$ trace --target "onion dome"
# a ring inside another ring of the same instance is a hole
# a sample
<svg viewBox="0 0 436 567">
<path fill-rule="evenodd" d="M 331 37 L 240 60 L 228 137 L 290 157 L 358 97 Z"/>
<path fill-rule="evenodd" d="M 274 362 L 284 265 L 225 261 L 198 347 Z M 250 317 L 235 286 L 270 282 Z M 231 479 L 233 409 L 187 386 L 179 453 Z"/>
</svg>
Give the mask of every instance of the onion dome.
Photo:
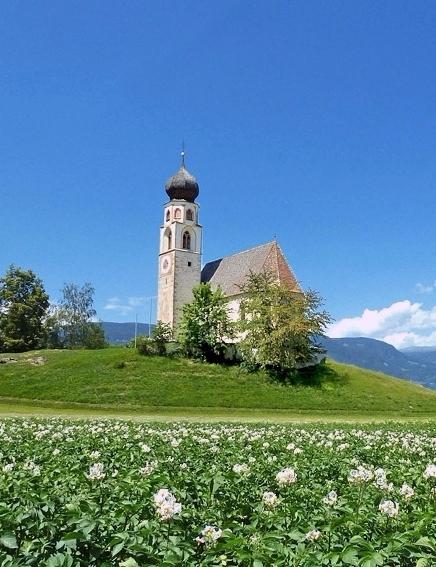
<svg viewBox="0 0 436 567">
<path fill-rule="evenodd" d="M 183 158 L 181 167 L 176 174 L 169 178 L 165 186 L 166 192 L 171 200 L 176 199 L 182 199 L 190 202 L 194 202 L 199 193 L 199 187 L 196 179 L 193 175 L 189 173 L 185 167 Z"/>
</svg>

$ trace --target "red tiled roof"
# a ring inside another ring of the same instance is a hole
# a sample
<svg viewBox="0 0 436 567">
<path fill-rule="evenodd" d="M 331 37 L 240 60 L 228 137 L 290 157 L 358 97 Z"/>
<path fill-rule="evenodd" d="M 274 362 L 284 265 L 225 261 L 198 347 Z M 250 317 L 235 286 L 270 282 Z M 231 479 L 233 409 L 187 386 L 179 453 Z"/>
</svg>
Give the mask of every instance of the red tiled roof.
<svg viewBox="0 0 436 567">
<path fill-rule="evenodd" d="M 286 285 L 293 291 L 300 292 L 301 290 L 297 280 L 290 267 L 280 247 L 276 241 L 274 241 L 207 263 L 203 268 L 201 276 L 201 282 L 210 282 L 214 288 L 220 287 L 223 292 L 226 296 L 231 296 L 241 294 L 241 288 L 245 283 L 250 272 L 259 273 L 266 271 L 272 272 L 280 283 Z"/>
</svg>

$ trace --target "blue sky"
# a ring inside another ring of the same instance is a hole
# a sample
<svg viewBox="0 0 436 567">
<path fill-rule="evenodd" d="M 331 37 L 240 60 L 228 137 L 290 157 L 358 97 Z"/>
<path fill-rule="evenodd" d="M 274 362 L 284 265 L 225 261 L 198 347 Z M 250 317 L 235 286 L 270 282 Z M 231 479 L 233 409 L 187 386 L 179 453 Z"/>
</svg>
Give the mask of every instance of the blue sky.
<svg viewBox="0 0 436 567">
<path fill-rule="evenodd" d="M 2 4 L 0 35 L 0 273 L 12 263 L 37 271 L 54 301 L 65 282 L 93 282 L 98 316 L 104 320 L 148 320 L 148 297 L 156 294 L 158 235 L 166 178 L 178 169 L 181 140 L 187 144 L 187 168 L 199 178 L 205 261 L 273 239 L 275 234 L 303 286 L 319 290 L 336 321 L 331 333 L 382 337 L 399 346 L 436 343 L 436 201 L 435 182 L 436 82 L 434 78 L 436 3 L 428 1 L 336 2 L 276 0 L 268 1 L 105 1 L 28 2 L 21 0 Z"/>
</svg>

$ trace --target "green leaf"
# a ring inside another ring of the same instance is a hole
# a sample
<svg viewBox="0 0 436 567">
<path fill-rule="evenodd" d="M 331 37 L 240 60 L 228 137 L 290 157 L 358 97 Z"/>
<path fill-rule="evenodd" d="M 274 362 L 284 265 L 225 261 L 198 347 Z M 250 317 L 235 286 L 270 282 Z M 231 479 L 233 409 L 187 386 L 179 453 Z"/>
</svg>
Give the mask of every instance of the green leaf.
<svg viewBox="0 0 436 567">
<path fill-rule="evenodd" d="M 253 567 L 263 567 L 263 562 L 261 560 L 255 559 L 253 562 Z"/>
<path fill-rule="evenodd" d="M 435 546 L 429 537 L 423 536 L 416 542 L 416 545 L 423 547 L 427 547 L 433 550 L 435 550 Z"/>
<path fill-rule="evenodd" d="M 111 551 L 112 556 L 114 556 L 118 554 L 124 547 L 125 542 L 123 541 L 121 541 L 112 548 L 112 553 Z"/>
<path fill-rule="evenodd" d="M 18 547 L 17 541 L 15 535 L 12 533 L 8 532 L 3 534 L 0 537 L 0 544 L 9 549 L 17 549 Z"/>
<path fill-rule="evenodd" d="M 354 548 L 349 548 L 349 549 L 345 551 L 342 555 L 342 562 L 348 565 L 355 565 L 357 564 L 357 560 L 358 554 L 356 549 Z"/>
<path fill-rule="evenodd" d="M 120 563 L 120 567 L 139 567 L 139 565 L 134 558 L 131 557 L 126 560 Z"/>
</svg>

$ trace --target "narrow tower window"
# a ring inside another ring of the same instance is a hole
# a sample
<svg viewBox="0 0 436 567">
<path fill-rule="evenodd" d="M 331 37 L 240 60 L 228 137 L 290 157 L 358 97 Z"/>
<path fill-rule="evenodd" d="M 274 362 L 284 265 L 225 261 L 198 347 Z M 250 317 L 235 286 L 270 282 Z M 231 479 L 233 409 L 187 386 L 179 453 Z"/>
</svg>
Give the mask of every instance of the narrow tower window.
<svg viewBox="0 0 436 567">
<path fill-rule="evenodd" d="M 193 211 L 190 209 L 189 208 L 186 212 L 186 219 L 190 221 L 193 221 Z"/>
<path fill-rule="evenodd" d="M 170 219 L 170 212 L 169 208 L 166 212 L 166 221 L 167 223 Z"/>
<path fill-rule="evenodd" d="M 183 235 L 183 249 L 190 250 L 191 248 L 191 237 L 188 231 L 185 231 Z"/>
<path fill-rule="evenodd" d="M 172 247 L 172 234 L 170 230 L 167 235 L 167 250 L 170 250 Z"/>
<path fill-rule="evenodd" d="M 176 208 L 174 213 L 174 217 L 176 220 L 180 220 L 181 218 L 181 210 L 180 208 Z"/>
</svg>

